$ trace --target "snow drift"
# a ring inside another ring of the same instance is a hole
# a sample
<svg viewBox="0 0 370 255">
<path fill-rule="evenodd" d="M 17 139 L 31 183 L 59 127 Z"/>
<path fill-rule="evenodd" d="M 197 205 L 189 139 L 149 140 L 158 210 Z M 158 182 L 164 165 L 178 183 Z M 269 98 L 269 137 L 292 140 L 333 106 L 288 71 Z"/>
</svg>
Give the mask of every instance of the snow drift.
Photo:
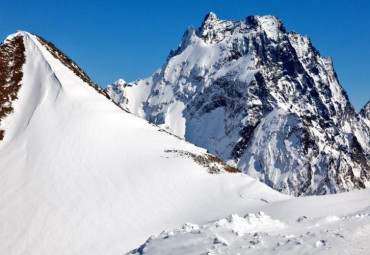
<svg viewBox="0 0 370 255">
<path fill-rule="evenodd" d="M 243 215 L 233 214 L 221 219 L 203 224 L 186 223 L 180 228 L 163 232 L 151 237 L 139 247 L 126 254 L 141 255 L 145 254 L 156 255 L 176 254 L 180 255 L 195 254 L 274 254 L 290 254 L 294 255 L 303 254 L 368 254 L 369 248 L 368 237 L 370 233 L 370 213 L 369 206 L 370 189 L 333 195 L 294 198 L 280 202 L 268 203 L 258 208 L 252 209 L 248 208 Z"/>
</svg>

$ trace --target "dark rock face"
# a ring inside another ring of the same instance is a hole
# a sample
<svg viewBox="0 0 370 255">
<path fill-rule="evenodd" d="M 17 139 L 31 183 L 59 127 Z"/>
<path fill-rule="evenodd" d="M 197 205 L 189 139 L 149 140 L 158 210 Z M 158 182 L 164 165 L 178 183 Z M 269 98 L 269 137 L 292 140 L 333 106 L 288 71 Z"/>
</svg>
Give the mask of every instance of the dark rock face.
<svg viewBox="0 0 370 255">
<path fill-rule="evenodd" d="M 353 108 L 346 93 L 339 83 L 330 58 L 322 57 L 312 45 L 308 37 L 302 36 L 294 32 L 287 32 L 283 24 L 278 18 L 271 16 L 251 16 L 241 21 L 230 21 L 220 20 L 215 14 L 209 13 L 199 29 L 188 28 L 177 50 L 171 51 L 167 61 L 157 73 L 147 79 L 135 81 L 129 86 L 108 86 L 107 91 L 117 102 L 135 114 L 163 127 L 193 143 L 206 148 L 226 162 L 236 165 L 240 170 L 259 179 L 279 191 L 298 196 L 303 195 L 324 194 L 364 188 L 369 179 L 370 142 L 369 127 L 363 119 Z"/>
<path fill-rule="evenodd" d="M 370 122 L 370 99 L 367 104 L 364 106 L 360 112 L 361 116 L 366 120 L 369 122 Z"/>
<path fill-rule="evenodd" d="M 21 86 L 21 82 L 23 75 L 22 68 L 25 61 L 25 49 L 22 36 L 18 35 L 8 39 L 3 42 L 0 46 L 0 140 L 3 140 L 5 133 L 5 131 L 1 128 L 2 122 L 13 110 L 13 103 L 18 97 L 18 92 Z"/>
</svg>

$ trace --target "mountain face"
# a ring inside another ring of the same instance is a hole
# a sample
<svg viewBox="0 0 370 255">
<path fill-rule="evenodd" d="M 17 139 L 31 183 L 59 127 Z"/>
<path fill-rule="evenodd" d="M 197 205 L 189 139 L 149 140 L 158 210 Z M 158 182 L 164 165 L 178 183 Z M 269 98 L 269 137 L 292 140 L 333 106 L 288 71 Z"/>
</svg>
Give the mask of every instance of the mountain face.
<svg viewBox="0 0 370 255">
<path fill-rule="evenodd" d="M 2 139 L 0 143 L 0 254 L 123 254 L 146 240 L 148 236 L 173 228 L 187 220 L 204 223 L 227 215 L 233 212 L 241 212 L 247 207 L 262 206 L 269 202 L 288 198 L 251 178 L 226 165 L 202 149 L 180 139 L 138 117 L 124 111 L 106 97 L 105 92 L 94 84 L 78 66 L 52 44 L 41 38 L 26 32 L 19 32 L 8 37 L 0 46 L 0 63 L 1 121 Z"/>
<path fill-rule="evenodd" d="M 364 188 L 368 185 L 370 169 L 370 133 L 369 128 L 350 103 L 346 93 L 339 83 L 330 58 L 321 56 L 311 43 L 309 38 L 293 32 L 287 32 L 283 24 L 278 18 L 271 16 L 250 16 L 240 21 L 221 20 L 213 13 L 209 13 L 198 30 L 190 27 L 186 30 L 177 50 L 172 50 L 163 66 L 149 78 L 129 83 L 117 82 L 107 87 L 106 91 L 117 104 L 135 114 L 170 131 L 174 134 L 208 150 L 229 164 L 236 166 L 241 170 L 279 191 L 297 196 L 333 193 Z"/>
<path fill-rule="evenodd" d="M 370 101 L 361 109 L 360 113 L 361 115 L 365 120 L 368 124 L 370 127 Z"/>
</svg>

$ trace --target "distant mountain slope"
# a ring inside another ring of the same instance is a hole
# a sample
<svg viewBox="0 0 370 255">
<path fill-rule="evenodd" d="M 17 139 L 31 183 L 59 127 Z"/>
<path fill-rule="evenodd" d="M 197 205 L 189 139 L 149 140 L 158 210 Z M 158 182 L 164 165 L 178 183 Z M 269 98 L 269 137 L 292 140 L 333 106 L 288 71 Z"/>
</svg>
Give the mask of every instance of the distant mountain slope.
<svg viewBox="0 0 370 255">
<path fill-rule="evenodd" d="M 10 69 L 0 75 L 1 98 L 6 98 L 6 103 L 1 102 L 1 109 L 8 107 L 1 119 L 3 138 L 0 142 L 0 254 L 121 254 L 144 242 L 147 236 L 173 228 L 185 221 L 205 222 L 223 217 L 232 212 L 240 212 L 246 208 L 288 198 L 249 177 L 239 173 L 229 174 L 236 171 L 202 149 L 173 136 L 146 121 L 124 111 L 107 99 L 105 93 L 98 88 L 76 64 L 54 46 L 41 38 L 26 32 L 19 32 L 8 37 L 0 47 L 0 63 Z"/>
<path fill-rule="evenodd" d="M 360 113 L 361 115 L 365 120 L 368 124 L 370 127 L 370 99 L 369 102 L 361 109 Z"/>
<path fill-rule="evenodd" d="M 187 29 L 177 50 L 171 51 L 165 64 L 149 78 L 129 83 L 116 83 L 107 87 L 106 92 L 120 105 L 133 113 L 167 129 L 171 132 L 197 145 L 205 148 L 225 161 L 235 165 L 244 172 L 264 182 L 275 189 L 295 196 L 333 193 L 364 188 L 369 185 L 370 171 L 370 132 L 368 127 L 350 103 L 346 93 L 339 83 L 330 58 L 321 56 L 311 43 L 309 38 L 293 32 L 287 32 L 282 22 L 274 16 L 250 16 L 240 21 L 221 20 L 213 13 L 209 13 L 198 30 L 191 27 Z"/>
</svg>

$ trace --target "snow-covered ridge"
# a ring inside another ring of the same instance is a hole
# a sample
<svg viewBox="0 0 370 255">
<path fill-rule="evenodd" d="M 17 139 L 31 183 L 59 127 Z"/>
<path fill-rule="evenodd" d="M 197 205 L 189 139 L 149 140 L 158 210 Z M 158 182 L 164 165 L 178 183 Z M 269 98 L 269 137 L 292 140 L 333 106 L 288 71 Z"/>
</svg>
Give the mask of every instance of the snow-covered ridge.
<svg viewBox="0 0 370 255">
<path fill-rule="evenodd" d="M 0 254 L 121 254 L 137 247 L 150 236 L 164 230 L 170 230 L 186 221 L 201 223 L 224 217 L 233 212 L 240 213 L 246 208 L 265 204 L 266 200 L 270 202 L 291 199 L 241 173 L 229 173 L 227 166 L 202 149 L 165 132 L 158 127 L 121 109 L 96 90 L 73 63 L 67 60 L 61 52 L 36 36 L 26 32 L 20 32 L 9 38 L 15 38 L 19 35 L 23 40 L 25 61 L 22 67 L 23 74 L 17 98 L 12 104 L 13 110 L 6 118 L 7 124 L 4 138 L 0 144 Z"/>
<path fill-rule="evenodd" d="M 41 43 L 55 58 L 59 60 L 67 67 L 75 73 L 75 75 L 82 79 L 83 81 L 93 87 L 97 91 L 102 94 L 108 98 L 110 98 L 105 92 L 103 89 L 93 82 L 85 72 L 72 60 L 57 48 L 56 49 L 55 45 L 41 37 L 37 36 L 37 38 Z"/>
<path fill-rule="evenodd" d="M 308 37 L 294 32 L 288 32 L 281 21 L 273 16 L 250 16 L 240 21 L 219 19 L 214 13 L 209 13 L 205 18 L 201 26 L 197 29 L 190 27 L 186 30 L 178 48 L 171 51 L 165 64 L 149 78 L 128 83 L 113 84 L 107 87 L 106 91 L 117 104 L 135 114 L 150 121 L 191 142 L 208 150 L 223 160 L 280 191 L 298 196 L 333 193 L 368 187 L 370 175 L 370 128 L 352 106 L 346 93 L 339 82 L 330 57 L 321 56 Z"/>
</svg>

